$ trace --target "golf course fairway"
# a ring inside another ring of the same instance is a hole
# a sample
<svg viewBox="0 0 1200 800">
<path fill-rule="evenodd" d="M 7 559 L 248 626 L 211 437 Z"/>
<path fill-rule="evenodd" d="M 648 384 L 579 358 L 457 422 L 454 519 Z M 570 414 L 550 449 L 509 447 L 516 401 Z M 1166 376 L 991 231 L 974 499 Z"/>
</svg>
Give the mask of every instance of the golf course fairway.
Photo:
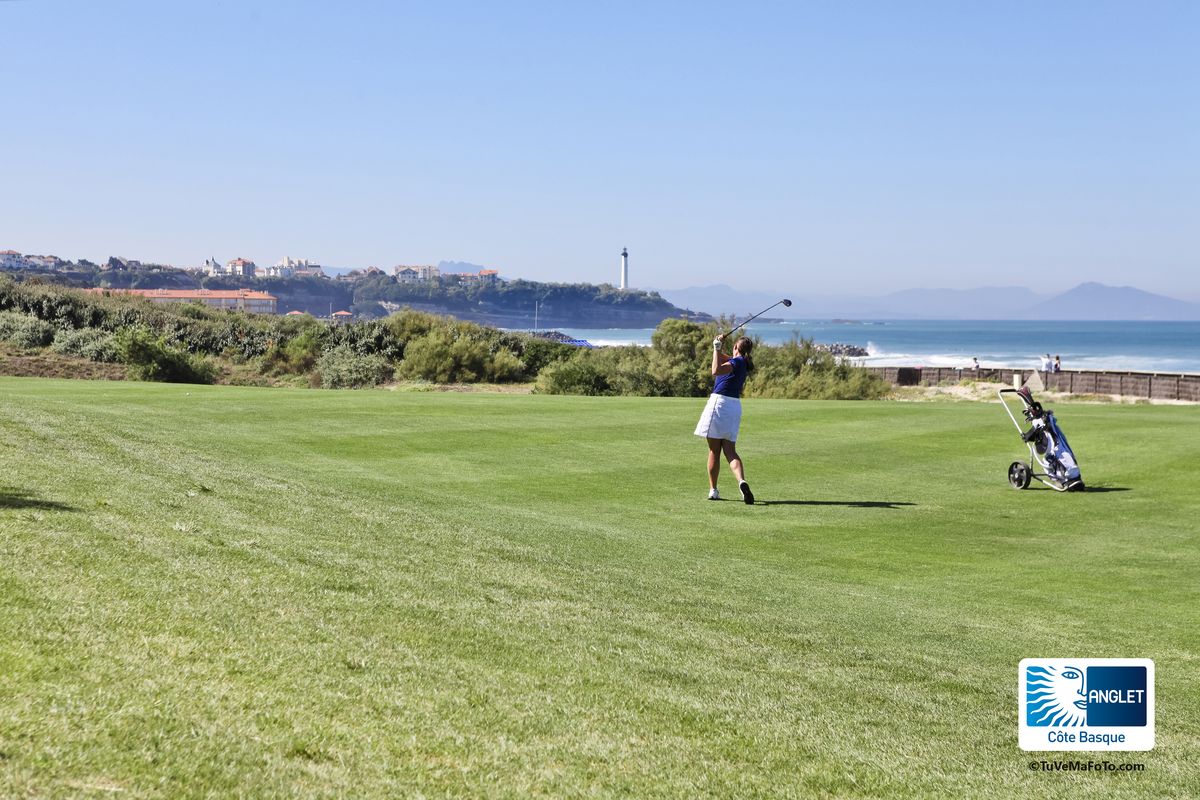
<svg viewBox="0 0 1200 800">
<path fill-rule="evenodd" d="M 759 504 L 706 501 L 705 445 L 691 434 L 704 399 L 607 398 L 385 391 L 322 391 L 0 378 L 0 797 L 561 797 L 1200 797 L 1200 407 L 1053 403 L 1091 492 L 1010 489 L 1005 469 L 1026 451 L 1000 407 L 986 403 L 746 401 L 739 448 Z M 1023 753 L 1017 746 L 1018 661 L 1063 656 L 1155 659 L 1157 744 L 1150 753 Z M 1031 767 L 1065 758 L 1145 765 L 1140 771 L 1050 773 Z M 736 499 L 734 479 L 723 464 L 721 493 Z"/>
</svg>

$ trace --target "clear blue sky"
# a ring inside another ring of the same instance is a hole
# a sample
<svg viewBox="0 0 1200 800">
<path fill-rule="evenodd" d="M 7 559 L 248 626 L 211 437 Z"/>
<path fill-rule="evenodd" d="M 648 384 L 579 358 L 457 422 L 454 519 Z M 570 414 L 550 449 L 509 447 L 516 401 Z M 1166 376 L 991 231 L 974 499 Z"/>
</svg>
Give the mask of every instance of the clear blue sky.
<svg viewBox="0 0 1200 800">
<path fill-rule="evenodd" d="M 1200 299 L 1200 4 L 1151 2 L 542 3 L 1 0 L 0 248 L 94 259 L 123 255 L 185 266 L 242 255 L 265 265 L 289 254 L 340 267 L 467 260 L 531 279 L 615 281 L 621 246 L 630 247 L 633 284 L 665 288 L 733 281 L 748 288 L 856 292 L 1004 284 L 1059 289 L 1092 279 Z"/>
</svg>

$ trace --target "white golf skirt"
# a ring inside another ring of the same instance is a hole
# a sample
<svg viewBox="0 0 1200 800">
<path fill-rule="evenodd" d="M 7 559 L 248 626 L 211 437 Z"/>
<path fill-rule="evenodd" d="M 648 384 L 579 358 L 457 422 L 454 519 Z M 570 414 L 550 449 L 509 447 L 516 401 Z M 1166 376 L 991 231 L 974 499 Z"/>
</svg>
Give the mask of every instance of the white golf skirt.
<svg viewBox="0 0 1200 800">
<path fill-rule="evenodd" d="M 700 437 L 729 440 L 733 443 L 737 439 L 741 416 L 741 399 L 713 393 L 710 395 L 693 434 Z"/>
</svg>

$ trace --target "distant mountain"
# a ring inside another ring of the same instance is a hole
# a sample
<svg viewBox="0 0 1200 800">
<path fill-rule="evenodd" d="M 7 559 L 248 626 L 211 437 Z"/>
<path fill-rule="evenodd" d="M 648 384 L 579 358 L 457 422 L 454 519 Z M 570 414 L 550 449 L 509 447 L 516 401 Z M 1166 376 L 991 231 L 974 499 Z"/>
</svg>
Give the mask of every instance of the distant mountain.
<svg viewBox="0 0 1200 800">
<path fill-rule="evenodd" d="M 704 311 L 713 315 L 730 314 L 737 316 L 746 316 L 755 313 L 788 295 L 770 295 L 760 292 L 742 292 L 724 284 L 713 285 L 674 290 L 660 290 L 659 294 L 676 306 Z M 791 309 L 791 316 L 795 316 L 795 309 Z M 780 307 L 779 312 L 788 311 Z"/>
<path fill-rule="evenodd" d="M 1025 287 L 984 287 L 973 289 L 910 289 L 879 296 L 837 295 L 810 295 L 791 287 L 778 294 L 738 290 L 724 284 L 659 291 L 662 296 L 676 305 L 714 314 L 749 315 L 769 306 L 785 296 L 794 301 L 790 309 L 779 308 L 769 312 L 771 317 L 821 319 L 836 318 L 861 319 L 1051 319 L 1074 320 L 1200 320 L 1200 305 L 1129 287 L 1112 287 L 1097 283 L 1086 283 L 1056 296 L 1039 294 Z"/>
<path fill-rule="evenodd" d="M 1090 281 L 1032 307 L 1023 316 L 1029 318 L 1075 320 L 1195 320 L 1200 319 L 1200 305 L 1145 291 L 1132 287 L 1114 287 Z"/>
<path fill-rule="evenodd" d="M 947 319 L 975 318 L 1008 319 L 1019 317 L 1024 310 L 1048 297 L 1023 287 L 988 287 L 966 290 L 938 289 L 909 289 L 882 296 L 813 295 L 793 289 L 777 294 L 739 291 L 727 285 L 719 284 L 675 290 L 663 290 L 659 293 L 674 304 L 717 314 L 723 313 L 743 316 L 755 313 L 785 297 L 794 302 L 790 309 L 779 308 L 770 312 L 770 316 L 786 318 Z"/>
<path fill-rule="evenodd" d="M 1011 319 L 1022 316 L 1025 310 L 1048 299 L 1048 295 L 1040 295 L 1025 287 L 982 287 L 975 289 L 960 290 L 946 289 L 911 289 L 892 293 L 881 298 L 891 315 L 898 314 L 912 318 L 947 319 Z"/>
</svg>

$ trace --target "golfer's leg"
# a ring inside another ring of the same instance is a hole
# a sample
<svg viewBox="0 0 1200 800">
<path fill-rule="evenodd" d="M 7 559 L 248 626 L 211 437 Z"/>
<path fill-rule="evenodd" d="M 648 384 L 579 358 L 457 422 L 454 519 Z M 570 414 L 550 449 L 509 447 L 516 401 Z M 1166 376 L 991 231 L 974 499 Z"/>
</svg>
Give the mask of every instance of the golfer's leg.
<svg viewBox="0 0 1200 800">
<path fill-rule="evenodd" d="M 709 450 L 708 457 L 708 472 L 710 483 L 710 489 L 716 489 L 720 468 L 720 456 L 722 440 L 719 439 L 707 438 Z"/>
<path fill-rule="evenodd" d="M 745 480 L 742 461 L 736 451 L 736 447 L 735 443 L 727 440 L 722 440 L 723 448 L 726 459 L 729 461 L 730 467 L 739 483 Z"/>
</svg>

